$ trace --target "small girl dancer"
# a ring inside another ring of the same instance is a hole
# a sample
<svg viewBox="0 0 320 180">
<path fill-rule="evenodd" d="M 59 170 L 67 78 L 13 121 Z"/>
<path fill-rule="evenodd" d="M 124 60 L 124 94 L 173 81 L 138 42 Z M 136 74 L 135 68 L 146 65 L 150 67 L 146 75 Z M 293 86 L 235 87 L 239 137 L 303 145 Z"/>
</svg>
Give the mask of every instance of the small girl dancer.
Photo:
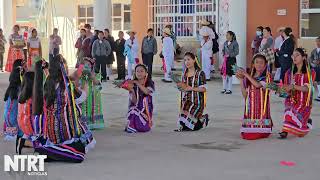
<svg viewBox="0 0 320 180">
<path fill-rule="evenodd" d="M 21 82 L 21 76 L 23 73 L 23 60 L 21 59 L 17 59 L 13 64 L 12 72 L 11 73 L 9 79 L 10 84 L 9 85 L 5 93 L 4 99 L 5 103 L 4 108 L 4 127 L 3 131 L 4 131 L 5 140 L 11 141 L 15 140 L 18 132 L 18 124 L 17 120 L 18 112 L 18 98 L 20 90 Z"/>
<path fill-rule="evenodd" d="M 236 57 L 239 53 L 239 47 L 238 42 L 237 42 L 235 33 L 231 31 L 228 31 L 226 35 L 226 37 L 227 41 L 224 44 L 223 51 L 224 61 L 221 70 L 221 72 L 223 76 L 223 90 L 220 92 L 223 94 L 232 94 L 232 77 L 234 74 L 233 69 L 232 71 L 232 66 L 236 64 Z"/>
<path fill-rule="evenodd" d="M 86 84 L 88 85 L 88 92 L 86 101 L 81 104 L 82 112 L 82 116 L 81 118 L 86 122 L 87 122 L 89 129 L 103 129 L 104 127 L 104 119 L 102 111 L 103 111 L 101 99 L 101 78 L 100 74 L 95 75 L 94 72 L 94 63 L 95 63 L 94 59 L 92 59 L 87 57 L 82 60 L 82 61 L 79 67 L 78 71 L 82 69 L 80 80 L 80 84 L 82 84 L 82 86 Z"/>
<path fill-rule="evenodd" d="M 280 134 L 280 138 L 283 139 L 287 138 L 288 133 L 295 135 L 299 137 L 304 137 L 310 130 L 312 124 L 312 120 L 310 118 L 312 107 L 313 86 L 313 82 L 315 79 L 315 72 L 310 70 L 310 67 L 307 61 L 307 55 L 303 48 L 297 48 L 294 52 L 292 56 L 293 61 L 293 65 L 292 69 L 288 70 L 285 75 L 283 88 L 287 91 L 288 95 L 285 101 L 285 109 L 283 126 L 282 131 Z"/>
<path fill-rule="evenodd" d="M 253 67 L 251 75 L 242 69 L 239 69 L 235 75 L 240 79 L 240 83 L 241 91 L 245 100 L 245 107 L 244 116 L 242 121 L 241 134 L 242 138 L 248 140 L 254 140 L 262 138 L 267 138 L 271 133 L 273 124 L 271 119 L 270 110 L 270 95 L 268 89 L 266 89 L 266 83 L 270 83 L 271 79 L 268 70 L 267 61 L 266 57 L 260 54 L 256 54 L 253 59 Z"/>
<path fill-rule="evenodd" d="M 143 132 L 147 132 L 151 130 L 152 124 L 153 106 L 152 95 L 155 90 L 154 83 L 148 76 L 147 71 L 147 67 L 142 64 L 138 64 L 135 68 L 135 76 L 133 81 L 128 81 L 129 101 L 129 110 L 127 115 L 128 123 L 125 129 L 126 132 L 130 133 Z"/>
<path fill-rule="evenodd" d="M 205 74 L 200 68 L 196 61 L 195 55 L 189 52 L 185 54 L 184 61 L 186 68 L 185 72 L 183 74 L 182 78 L 182 82 L 178 82 L 177 85 L 181 92 L 181 104 L 180 113 L 178 121 L 178 129 L 174 131 L 194 131 L 199 130 L 207 126 L 209 120 L 207 114 L 203 114 L 206 105 L 205 101 L 206 101 L 205 97 L 206 89 L 206 79 Z"/>
</svg>

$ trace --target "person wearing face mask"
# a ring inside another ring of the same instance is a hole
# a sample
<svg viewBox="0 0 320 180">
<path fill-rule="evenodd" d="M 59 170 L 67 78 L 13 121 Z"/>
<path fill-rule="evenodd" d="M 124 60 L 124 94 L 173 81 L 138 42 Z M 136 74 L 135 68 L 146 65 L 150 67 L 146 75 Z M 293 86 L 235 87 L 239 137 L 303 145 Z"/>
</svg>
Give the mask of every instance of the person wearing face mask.
<svg viewBox="0 0 320 180">
<path fill-rule="evenodd" d="M 257 54 L 258 52 L 259 54 L 259 48 L 261 44 L 263 37 L 263 28 L 264 27 L 261 26 L 257 27 L 256 31 L 256 35 L 254 39 L 251 44 L 252 52 L 253 55 Z"/>
<path fill-rule="evenodd" d="M 320 101 L 320 36 L 316 38 L 316 47 L 311 53 L 311 55 L 309 59 L 310 64 L 312 68 L 316 73 L 316 79 L 318 92 L 317 98 L 314 100 L 319 101 Z"/>
</svg>

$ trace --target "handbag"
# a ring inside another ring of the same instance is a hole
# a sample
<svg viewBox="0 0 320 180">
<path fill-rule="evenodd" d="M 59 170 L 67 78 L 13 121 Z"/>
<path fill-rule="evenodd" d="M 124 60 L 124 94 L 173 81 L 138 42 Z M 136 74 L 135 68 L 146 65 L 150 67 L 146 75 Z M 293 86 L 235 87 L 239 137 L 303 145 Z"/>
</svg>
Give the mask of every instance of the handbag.
<svg viewBox="0 0 320 180">
<path fill-rule="evenodd" d="M 275 55 L 273 49 L 269 48 L 262 50 L 260 53 L 265 56 L 267 61 L 268 61 L 269 64 L 273 64 L 275 61 Z"/>
</svg>

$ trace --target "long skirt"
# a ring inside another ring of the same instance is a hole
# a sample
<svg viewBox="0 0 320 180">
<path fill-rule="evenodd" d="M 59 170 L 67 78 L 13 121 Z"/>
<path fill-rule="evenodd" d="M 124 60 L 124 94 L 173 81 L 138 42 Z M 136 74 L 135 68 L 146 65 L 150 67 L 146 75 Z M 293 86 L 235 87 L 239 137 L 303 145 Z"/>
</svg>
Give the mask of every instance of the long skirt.
<svg viewBox="0 0 320 180">
<path fill-rule="evenodd" d="M 27 62 L 27 65 L 28 69 L 31 69 L 34 63 L 36 57 L 39 57 L 40 53 L 40 49 L 38 48 L 30 48 L 29 55 Z"/>
<path fill-rule="evenodd" d="M 178 123 L 178 127 L 180 127 L 180 130 L 185 131 L 196 131 L 204 128 L 209 124 L 207 124 L 209 119 L 207 113 L 206 115 L 202 115 L 201 118 L 196 118 L 189 115 L 189 116 L 184 115 L 186 114 L 182 114 L 179 116 Z"/>
<path fill-rule="evenodd" d="M 249 119 L 244 119 L 242 123 L 241 134 L 242 138 L 248 140 L 254 140 L 258 139 L 267 138 L 271 135 L 272 131 L 272 126 L 273 124 L 271 119 L 262 119 L 264 120 L 256 119 L 253 120 Z"/>
<path fill-rule="evenodd" d="M 3 128 L 5 137 L 5 140 L 10 140 L 8 141 L 15 140 L 15 136 L 17 135 L 18 131 L 18 124 L 17 120 L 18 110 L 18 101 L 16 100 L 12 100 L 11 101 L 10 96 L 6 102 L 5 101 L 4 114 L 4 124 Z"/>
<path fill-rule="evenodd" d="M 10 72 L 12 71 L 14 61 L 18 59 L 24 59 L 24 54 L 22 49 L 18 49 L 11 47 L 10 47 L 8 52 L 8 56 L 5 68 L 5 71 Z"/>
<path fill-rule="evenodd" d="M 104 119 L 102 111 L 101 94 L 100 89 L 99 91 L 99 86 L 96 86 L 92 88 L 92 86 L 89 86 L 89 93 L 87 99 L 83 104 L 82 102 L 82 115 L 81 119 L 87 123 L 88 127 L 90 130 L 95 129 L 103 129 L 104 127 Z"/>
<path fill-rule="evenodd" d="M 282 131 L 285 132 L 290 133 L 299 137 L 303 137 L 309 133 L 310 129 L 308 125 L 308 121 L 310 117 L 311 112 L 311 108 L 307 106 L 307 107 L 298 110 L 292 107 L 287 107 L 285 111 L 284 118 L 284 122 Z"/>
<path fill-rule="evenodd" d="M 129 110 L 127 117 L 128 121 L 126 128 L 126 131 L 130 133 L 143 132 L 147 132 L 151 130 L 151 123 L 148 119 L 148 117 L 145 113 L 141 111 L 137 108 L 135 107 L 131 107 Z"/>
</svg>

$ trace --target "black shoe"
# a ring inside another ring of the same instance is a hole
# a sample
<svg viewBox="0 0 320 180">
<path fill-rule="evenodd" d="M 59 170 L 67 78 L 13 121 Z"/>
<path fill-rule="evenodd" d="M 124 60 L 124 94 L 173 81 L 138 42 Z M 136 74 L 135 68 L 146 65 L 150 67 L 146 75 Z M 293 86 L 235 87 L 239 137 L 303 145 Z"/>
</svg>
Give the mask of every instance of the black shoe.
<svg viewBox="0 0 320 180">
<path fill-rule="evenodd" d="M 212 80 L 210 79 L 206 79 L 207 82 Z"/>
<path fill-rule="evenodd" d="M 279 135 L 278 139 L 286 139 L 288 135 L 288 133 L 286 132 L 280 132 Z"/>
<path fill-rule="evenodd" d="M 232 91 L 229 90 L 224 93 L 226 94 L 232 94 Z"/>
<path fill-rule="evenodd" d="M 320 102 L 320 98 L 319 95 L 316 99 L 315 97 L 315 101 L 316 101 Z"/>
<path fill-rule="evenodd" d="M 205 127 L 207 127 L 209 123 L 210 120 L 208 114 L 206 114 L 204 115 L 205 123 Z"/>
<path fill-rule="evenodd" d="M 224 90 L 221 91 L 221 94 L 225 94 L 226 92 L 225 88 Z"/>
<path fill-rule="evenodd" d="M 110 80 L 109 76 L 108 78 L 107 76 L 106 80 Z"/>
<path fill-rule="evenodd" d="M 169 81 L 165 79 L 162 79 L 163 82 L 168 83 L 172 83 L 172 81 Z"/>
<path fill-rule="evenodd" d="M 308 119 L 308 122 L 307 123 L 311 125 L 312 125 L 312 119 Z"/>
<path fill-rule="evenodd" d="M 16 146 L 16 154 L 17 152 L 20 156 L 22 151 L 22 150 L 25 145 L 25 141 L 27 140 L 21 137 L 17 137 Z"/>
<path fill-rule="evenodd" d="M 172 71 L 176 71 L 178 69 L 174 68 L 171 68 Z"/>
</svg>

